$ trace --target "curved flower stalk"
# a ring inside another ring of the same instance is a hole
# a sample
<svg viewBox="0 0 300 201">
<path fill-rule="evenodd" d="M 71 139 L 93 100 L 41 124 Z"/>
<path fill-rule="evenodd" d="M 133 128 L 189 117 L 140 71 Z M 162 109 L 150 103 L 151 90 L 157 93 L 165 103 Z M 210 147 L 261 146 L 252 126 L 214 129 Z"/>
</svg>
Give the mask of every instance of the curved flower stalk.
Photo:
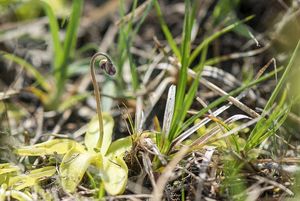
<svg viewBox="0 0 300 201">
<path fill-rule="evenodd" d="M 106 73 L 110 75 L 114 75 L 116 72 L 116 70 L 110 58 L 107 54 L 101 52 L 97 52 L 99 53 L 94 54 L 91 60 L 90 65 L 90 69 L 92 81 L 93 84 L 96 101 L 97 107 L 97 112 L 99 124 L 100 132 L 100 136 L 97 144 L 98 148 L 102 146 L 103 136 L 103 121 L 101 105 L 101 99 L 99 87 L 96 80 L 95 65 L 97 58 L 103 57 L 102 58 L 99 62 L 100 65 L 99 65 L 101 69 L 105 71 Z"/>
</svg>

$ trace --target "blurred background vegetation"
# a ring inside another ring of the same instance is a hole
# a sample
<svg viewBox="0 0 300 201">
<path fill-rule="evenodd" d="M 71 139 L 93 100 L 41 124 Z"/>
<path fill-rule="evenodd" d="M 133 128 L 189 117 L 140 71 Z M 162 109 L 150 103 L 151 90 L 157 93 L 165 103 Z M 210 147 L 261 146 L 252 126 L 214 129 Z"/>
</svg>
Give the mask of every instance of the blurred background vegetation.
<svg viewBox="0 0 300 201">
<path fill-rule="evenodd" d="M 264 140 L 260 139 L 251 145 L 253 138 L 248 137 L 249 130 L 243 130 L 239 136 L 209 144 L 218 147 L 225 156 L 216 159 L 216 171 L 224 183 L 216 190 L 219 194 L 214 198 L 222 200 L 233 194 L 234 200 L 246 200 L 246 194 L 242 194 L 251 182 L 239 174 L 253 171 L 250 160 L 280 160 L 286 157 L 294 157 L 299 160 L 300 104 L 299 100 L 300 84 L 300 59 L 299 52 L 295 52 L 295 60 L 291 59 L 300 35 L 300 0 L 201 0 L 197 1 L 169 0 L 16 0 L 0 0 L 0 130 L 1 134 L 0 149 L 1 162 L 10 162 L 29 167 L 31 161 L 27 160 L 22 164 L 17 156 L 12 154 L 19 145 L 30 145 L 57 137 L 65 137 L 82 140 L 83 130 L 95 114 L 96 106 L 89 74 L 90 57 L 98 51 L 109 53 L 117 69 L 117 74 L 113 77 L 100 73 L 98 77 L 102 91 L 102 101 L 103 111 L 110 112 L 117 124 L 114 129 L 114 138 L 118 138 L 142 133 L 157 144 L 159 152 L 166 155 L 170 161 L 177 151 L 178 136 L 206 117 L 213 121 L 211 125 L 196 129 L 197 133 L 182 143 L 190 145 L 217 125 L 224 126 L 227 132 L 239 126 L 241 122 L 227 127 L 223 121 L 214 117 L 208 109 L 200 118 L 195 116 L 205 110 L 205 104 L 218 100 L 220 94 L 209 91 L 196 81 L 201 73 L 225 91 L 229 92 L 241 86 L 245 86 L 265 74 L 280 70 L 273 78 L 256 84 L 241 101 L 258 113 L 271 108 L 273 113 L 266 115 L 269 121 L 264 119 L 250 129 L 255 135 L 261 129 L 267 132 L 275 130 L 267 143 L 256 144 Z M 259 173 L 268 176 L 272 175 L 280 185 L 271 191 L 267 191 L 261 196 L 279 198 L 284 195 L 292 197 L 290 191 L 286 190 L 284 185 L 290 188 L 292 182 L 297 190 L 299 176 L 291 179 L 279 170 L 263 167 Z M 175 110 L 168 140 L 158 136 L 164 132 L 166 101 L 170 99 L 167 90 L 173 84 L 177 85 Z M 149 187 L 164 165 L 159 155 L 150 157 L 155 174 L 146 179 L 143 185 Z M 185 200 L 183 191 L 176 184 L 187 185 L 184 179 L 178 179 L 169 183 L 172 192 Z M 294 62 L 282 88 L 276 87 L 290 60 Z M 138 162 L 147 163 L 139 158 L 137 162 L 129 165 L 129 177 L 136 182 Z M 239 113 L 238 108 L 231 108 L 221 115 L 224 120 Z M 275 92 L 277 98 L 277 88 L 279 93 L 277 106 L 269 97 Z M 202 190 L 209 196 L 215 186 L 211 185 L 209 190 Z M 137 143 L 133 150 L 138 152 L 143 148 Z M 187 73 L 188 68 L 195 70 L 194 77 Z M 88 175 L 88 183 L 95 184 L 92 176 Z M 98 189 L 96 195 L 100 198 L 104 194 Z M 205 101 L 195 101 L 195 96 L 200 97 Z M 283 126 L 275 129 L 274 123 Z M 179 67 L 169 69 L 169 64 Z M 188 157 L 183 162 L 190 163 Z M 231 152 L 237 153 L 236 159 Z M 296 162 L 298 171 L 300 162 Z M 238 150 L 241 146 L 246 150 Z M 280 122 L 287 117 L 286 122 Z"/>
</svg>

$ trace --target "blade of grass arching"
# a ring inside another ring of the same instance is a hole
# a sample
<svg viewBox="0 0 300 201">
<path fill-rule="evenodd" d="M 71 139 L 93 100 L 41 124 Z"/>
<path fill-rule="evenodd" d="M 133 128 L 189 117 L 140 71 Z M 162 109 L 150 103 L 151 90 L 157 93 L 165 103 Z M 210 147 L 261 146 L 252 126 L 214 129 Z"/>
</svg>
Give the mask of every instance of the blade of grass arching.
<svg viewBox="0 0 300 201">
<path fill-rule="evenodd" d="M 214 101 L 205 108 L 202 109 L 196 114 L 191 117 L 186 121 L 184 123 L 180 128 L 178 128 L 175 134 L 177 135 L 182 132 L 190 126 L 196 119 L 200 117 L 206 113 L 210 110 L 216 107 L 228 99 L 229 96 L 233 96 L 265 80 L 273 76 L 274 76 L 275 73 L 277 73 L 283 69 L 282 67 L 281 67 L 257 79 L 245 84 L 242 86 L 232 91 L 225 96 L 223 96 Z"/>
<path fill-rule="evenodd" d="M 191 5 L 190 0 L 186 0 L 185 3 L 185 10 L 184 25 L 182 35 L 182 39 L 183 41 L 181 47 L 181 53 L 182 57 L 181 62 L 181 67 L 179 73 L 179 80 L 177 85 L 176 94 L 175 106 L 174 113 L 174 117 L 172 121 L 171 131 L 169 137 L 169 141 L 171 142 L 174 137 L 174 132 L 181 123 L 180 120 L 185 118 L 183 116 L 184 109 L 183 111 L 182 105 L 184 104 L 184 99 L 187 82 L 188 65 L 190 52 L 190 45 L 192 25 L 193 20 L 190 18 L 194 18 L 193 13 L 191 10 Z"/>
<path fill-rule="evenodd" d="M 174 54 L 175 54 L 179 61 L 181 61 L 181 54 L 179 49 L 166 23 L 163 18 L 162 14 L 158 0 L 156 0 L 154 5 L 156 10 L 157 15 L 163 32 L 168 42 L 168 43 L 172 50 Z"/>
<path fill-rule="evenodd" d="M 264 111 L 268 111 L 272 106 L 274 103 L 275 99 L 276 99 L 278 94 L 287 78 L 287 76 L 291 69 L 294 65 L 295 60 L 298 55 L 299 57 L 300 51 L 299 53 L 300 44 L 300 40 L 299 40 L 288 64 L 281 78 L 275 88 L 264 109 Z"/>
<path fill-rule="evenodd" d="M 243 23 L 248 21 L 254 18 L 254 16 L 249 16 L 242 20 L 232 24 L 215 33 L 208 37 L 196 47 L 196 48 L 192 53 L 190 57 L 189 64 L 191 64 L 203 49 L 206 45 L 207 46 L 213 41 L 217 38 L 226 33 L 232 30 L 236 27 Z"/>
<path fill-rule="evenodd" d="M 15 55 L 2 51 L 0 51 L 0 55 L 1 55 L 6 59 L 14 62 L 21 66 L 36 79 L 36 81 L 44 90 L 48 91 L 50 90 L 50 86 L 47 81 L 46 81 L 44 76 L 37 71 L 34 66 L 33 66 L 25 60 Z"/>
<path fill-rule="evenodd" d="M 50 5 L 44 0 L 42 0 L 41 3 L 44 10 L 48 18 L 49 22 L 50 31 L 51 33 L 54 50 L 54 68 L 58 66 L 62 59 L 63 54 L 63 50 L 62 45 L 59 38 L 59 28 L 57 20 L 55 15 Z M 54 71 L 56 70 L 55 68 Z"/>
<path fill-rule="evenodd" d="M 263 118 L 259 121 L 258 122 L 250 134 L 247 140 L 247 142 L 245 146 L 245 151 L 249 150 L 253 148 L 259 144 L 264 140 L 270 136 L 275 133 L 275 132 L 280 126 L 284 121 L 291 106 L 287 106 L 286 101 L 287 94 L 287 90 L 285 90 L 283 94 L 279 103 L 274 110 L 267 112 L 271 114 L 270 115 L 267 119 Z M 266 116 L 266 112 L 262 114 Z"/>
<path fill-rule="evenodd" d="M 248 150 L 252 148 L 257 145 L 259 141 L 265 134 L 273 122 L 274 119 L 279 118 L 278 116 L 282 115 L 280 109 L 283 105 L 283 98 L 282 98 L 280 103 L 272 113 L 268 119 L 263 118 L 257 123 L 255 127 L 250 134 L 246 144 L 245 146 L 245 150 Z M 270 110 L 274 103 L 283 85 L 286 80 L 287 76 L 291 69 L 294 65 L 295 60 L 300 47 L 300 40 L 299 40 L 290 60 L 281 78 L 275 88 L 264 109 L 263 114 L 264 115 Z"/>
</svg>

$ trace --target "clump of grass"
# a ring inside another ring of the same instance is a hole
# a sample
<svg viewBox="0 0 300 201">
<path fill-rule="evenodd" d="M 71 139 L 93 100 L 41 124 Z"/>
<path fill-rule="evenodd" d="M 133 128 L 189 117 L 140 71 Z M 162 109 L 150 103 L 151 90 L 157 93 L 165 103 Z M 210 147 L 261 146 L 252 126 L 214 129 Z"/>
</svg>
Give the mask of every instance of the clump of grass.
<svg viewBox="0 0 300 201">
<path fill-rule="evenodd" d="M 79 25 L 83 4 L 83 0 L 75 0 L 72 4 L 70 19 L 66 29 L 66 33 L 63 43 L 60 39 L 59 34 L 60 33 L 59 28 L 58 21 L 51 6 L 45 1 L 34 2 L 40 4 L 41 4 L 47 16 L 49 21 L 49 25 L 52 38 L 53 48 L 53 54 L 54 54 L 52 66 L 52 74 L 47 77 L 38 72 L 35 67 L 30 64 L 25 60 L 13 54 L 2 51 L 1 52 L 4 58 L 12 61 L 18 64 L 23 67 L 30 74 L 35 78 L 38 88 L 34 85 L 28 88 L 29 92 L 30 91 L 38 97 L 48 110 L 55 110 L 60 108 L 63 95 L 65 95 L 65 86 L 67 82 L 68 78 L 68 68 L 70 60 L 74 59 L 76 45 L 77 39 L 77 33 Z M 74 95 L 69 102 L 72 104 L 77 101 L 87 97 L 87 94 Z M 49 84 L 49 78 L 54 84 Z"/>
</svg>

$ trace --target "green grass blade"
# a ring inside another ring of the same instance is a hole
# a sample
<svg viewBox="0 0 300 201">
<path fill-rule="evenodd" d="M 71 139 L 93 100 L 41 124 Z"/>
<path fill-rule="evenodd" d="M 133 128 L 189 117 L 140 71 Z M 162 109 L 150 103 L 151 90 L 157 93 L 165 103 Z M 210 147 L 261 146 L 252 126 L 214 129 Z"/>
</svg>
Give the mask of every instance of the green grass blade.
<svg viewBox="0 0 300 201">
<path fill-rule="evenodd" d="M 191 20 L 192 16 L 190 0 L 186 0 L 188 1 L 185 1 L 185 11 L 184 26 L 183 30 L 182 35 L 183 42 L 181 46 L 181 53 L 182 57 L 181 62 L 181 67 L 179 73 L 179 79 L 176 90 L 176 97 L 175 102 L 174 117 L 172 122 L 171 131 L 169 136 L 169 141 L 171 142 L 174 137 L 174 129 L 175 131 L 178 126 L 180 126 L 180 120 L 184 118 L 183 110 L 182 106 L 184 103 L 184 99 L 187 82 L 188 62 L 190 51 L 191 30 L 192 28 Z"/>
<path fill-rule="evenodd" d="M 132 80 L 132 84 L 134 92 L 135 91 L 139 88 L 139 85 L 138 76 L 136 64 L 135 64 L 131 53 L 129 53 L 130 49 L 130 47 L 128 44 L 126 47 L 128 54 L 128 56 L 127 54 L 129 61 L 130 65 L 130 69 Z"/>
<path fill-rule="evenodd" d="M 137 70 L 136 70 L 137 68 L 130 53 L 130 48 L 132 45 L 133 38 L 135 37 L 139 30 L 146 17 L 149 13 L 152 7 L 155 0 L 151 0 L 150 3 L 148 3 L 147 7 L 138 23 L 135 27 L 132 33 L 130 32 L 127 33 L 128 35 L 127 49 L 129 61 L 130 61 L 131 72 L 132 78 L 132 82 L 134 90 L 137 90 L 139 87 L 139 83 Z M 134 15 L 133 13 L 132 17 L 131 24 L 133 23 L 133 17 Z M 136 7 L 134 7 L 133 12 L 134 13 L 135 11 Z M 136 6 L 136 4 L 134 5 Z"/>
<path fill-rule="evenodd" d="M 83 0 L 75 0 L 74 2 L 73 0 L 72 11 L 70 18 L 70 21 L 67 27 L 67 30 L 64 44 L 63 48 L 64 48 L 62 67 L 62 68 L 66 68 L 65 66 L 70 56 L 74 56 L 75 49 L 76 45 L 77 37 L 77 32 L 79 25 L 81 14 L 82 9 L 83 5 Z"/>
<path fill-rule="evenodd" d="M 21 66 L 23 66 L 25 70 L 33 76 L 36 80 L 39 85 L 45 90 L 50 90 L 50 86 L 47 81 L 46 81 L 44 76 L 37 71 L 34 66 L 33 66 L 25 60 L 15 55 L 2 51 L 0 51 L 0 54 L 6 59 L 14 62 Z"/>
<path fill-rule="evenodd" d="M 182 123 L 186 116 L 187 112 L 191 105 L 196 92 L 198 87 L 199 80 L 195 80 L 192 85 L 187 94 L 186 94 L 187 77 L 187 73 L 189 66 L 189 61 L 191 46 L 191 34 L 193 26 L 195 20 L 196 12 L 198 5 L 197 0 L 193 3 L 189 0 L 185 1 L 185 15 L 182 36 L 181 55 L 182 55 L 180 72 L 179 73 L 179 79 L 176 94 L 176 99 L 174 113 L 174 117 L 172 123 L 172 127 L 169 137 L 170 143 L 174 137 L 176 137 L 175 132 Z M 201 61 L 201 65 L 203 65 L 206 58 L 206 53 L 203 53 Z M 201 73 L 199 69 L 198 75 L 199 77 Z"/>
<path fill-rule="evenodd" d="M 134 18 L 138 3 L 138 2 L 139 1 L 135 0 L 132 7 L 131 16 L 128 21 L 127 26 L 125 23 L 121 23 L 120 28 L 120 32 L 118 40 L 118 48 L 120 52 L 120 56 L 118 59 L 118 68 L 119 72 L 118 72 L 117 76 L 119 83 L 119 85 L 122 81 L 122 76 L 121 76 L 123 71 L 122 67 L 126 59 L 128 58 L 130 66 L 131 75 L 132 79 L 131 78 L 132 85 L 134 90 L 137 90 L 139 87 L 139 80 L 137 70 L 136 71 L 137 68 L 132 55 L 130 52 L 130 47 L 132 47 L 133 40 L 138 32 L 146 17 L 148 15 L 152 8 L 155 0 L 148 1 L 148 2 L 144 11 L 142 15 L 135 26 L 134 27 L 134 23 L 135 19 Z M 121 3 L 120 10 L 120 14 L 123 19 L 125 16 L 125 8 L 123 0 Z"/>
<path fill-rule="evenodd" d="M 131 76 L 132 77 L 131 81 L 133 89 L 135 90 L 139 88 L 138 75 L 136 69 L 136 64 L 135 66 L 134 60 L 130 52 L 130 48 L 132 45 L 132 39 L 135 37 L 131 35 L 134 31 L 133 30 L 133 24 L 135 9 L 136 11 L 138 1 L 134 0 L 133 2 L 131 14 L 132 12 L 132 14 L 127 24 L 121 23 L 120 28 L 118 42 L 119 58 L 117 59 L 118 63 L 118 68 L 117 77 L 119 84 L 119 86 L 122 86 L 123 81 L 122 77 L 124 61 L 125 62 L 127 58 L 129 60 Z M 121 17 L 125 17 L 125 2 L 121 0 L 120 13 Z"/>
<path fill-rule="evenodd" d="M 275 134 L 275 133 L 284 122 L 290 110 L 291 106 L 291 104 L 287 105 L 286 102 L 287 91 L 285 90 L 280 102 L 276 108 L 272 111 L 270 113 L 269 119 L 263 118 L 257 123 L 255 127 L 250 134 L 250 135 L 247 140 L 247 142 L 245 146 L 245 150 L 248 151 L 253 148 L 254 148 L 260 144 L 265 140 L 271 136 Z"/>
<path fill-rule="evenodd" d="M 55 15 L 51 7 L 45 0 L 41 1 L 42 6 L 47 16 L 49 21 L 50 31 L 51 33 L 54 50 L 54 56 L 55 54 L 54 61 L 54 68 L 56 68 L 59 64 L 61 61 L 63 54 L 63 50 L 62 45 L 59 38 L 59 28 L 57 20 Z M 56 69 L 53 70 L 56 71 Z"/>
<path fill-rule="evenodd" d="M 272 106 L 280 91 L 283 85 L 287 78 L 288 74 L 293 66 L 294 66 L 295 61 L 297 56 L 299 57 L 300 53 L 299 51 L 300 45 L 300 40 L 299 40 L 296 47 L 288 64 L 281 78 L 275 88 L 264 109 L 264 111 L 268 111 Z"/>
<path fill-rule="evenodd" d="M 179 49 L 166 23 L 163 18 L 159 3 L 158 2 L 157 0 L 156 0 L 154 5 L 155 7 L 158 18 L 163 32 L 168 42 L 168 43 L 172 50 L 174 54 L 175 54 L 179 61 L 181 61 L 181 54 Z"/>
<path fill-rule="evenodd" d="M 254 16 L 250 16 L 242 20 L 232 24 L 226 27 L 219 31 L 208 37 L 201 43 L 200 43 L 192 53 L 189 62 L 189 64 L 191 64 L 203 49 L 206 45 L 207 46 L 213 41 L 217 38 L 226 33 L 232 30 L 241 24 L 254 18 Z"/>
</svg>

